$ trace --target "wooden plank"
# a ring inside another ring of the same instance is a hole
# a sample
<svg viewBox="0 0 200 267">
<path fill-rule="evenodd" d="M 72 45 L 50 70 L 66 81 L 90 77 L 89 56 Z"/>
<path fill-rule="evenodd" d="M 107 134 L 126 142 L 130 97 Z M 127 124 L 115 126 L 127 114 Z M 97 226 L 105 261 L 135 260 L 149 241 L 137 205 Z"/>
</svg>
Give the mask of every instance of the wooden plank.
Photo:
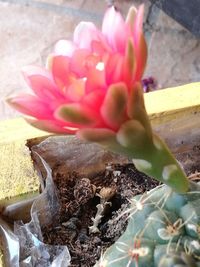
<svg viewBox="0 0 200 267">
<path fill-rule="evenodd" d="M 199 82 L 177 87 L 160 90 L 145 94 L 145 102 L 147 110 L 153 125 L 158 124 L 162 124 L 170 121 L 190 114 L 199 113 L 200 111 L 200 83 Z"/>
<path fill-rule="evenodd" d="M 25 120 L 21 118 L 5 121 L 0 121 L 0 167 L 1 165 L 0 174 L 0 189 L 0 212 L 3 206 L 18 199 L 29 197 L 33 194 L 35 194 L 31 192 L 37 192 L 39 187 L 39 181 L 38 176 L 36 172 L 33 168 L 33 166 L 29 150 L 26 146 L 26 140 L 32 138 L 36 136 L 42 136 L 47 135 L 47 133 L 33 128 L 33 127 L 27 124 Z"/>
<path fill-rule="evenodd" d="M 14 119 L 4 121 L 0 121 L 0 144 L 8 144 L 13 142 L 17 142 L 17 141 L 30 139 L 36 137 L 47 135 L 49 135 L 49 134 L 45 132 L 35 128 L 28 124 L 23 118 L 19 117 Z"/>
<path fill-rule="evenodd" d="M 38 190 L 39 183 L 37 174 L 33 168 L 33 166 L 28 148 L 25 145 L 25 140 L 19 140 L 16 142 L 9 143 L 4 144 L 0 144 L 0 167 L 1 165 L 0 174 L 0 189 L 1 187 L 0 194 L 0 212 L 1 210 L 1 206 L 6 204 L 6 202 L 15 201 L 17 197 L 26 197 L 26 193 L 27 194 L 33 191 L 33 192 Z"/>
</svg>

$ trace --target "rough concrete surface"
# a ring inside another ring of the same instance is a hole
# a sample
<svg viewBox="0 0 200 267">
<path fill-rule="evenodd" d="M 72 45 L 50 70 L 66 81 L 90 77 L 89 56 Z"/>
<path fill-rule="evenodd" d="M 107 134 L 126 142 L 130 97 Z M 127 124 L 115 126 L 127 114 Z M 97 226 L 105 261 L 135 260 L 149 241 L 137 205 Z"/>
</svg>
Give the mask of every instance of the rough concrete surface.
<svg viewBox="0 0 200 267">
<path fill-rule="evenodd" d="M 20 116 L 5 103 L 4 99 L 11 94 L 15 94 L 23 90 L 29 90 L 25 84 L 21 76 L 20 69 L 24 66 L 31 64 L 44 65 L 46 57 L 51 50 L 57 40 L 64 38 L 71 38 L 76 24 L 82 20 L 90 20 L 96 23 L 100 26 L 102 17 L 107 4 L 110 0 L 33 0 L 0 0 L 0 56 L 1 60 L 0 65 L 0 74 L 1 78 L 0 91 L 0 120 Z M 142 2 L 146 3 L 145 30 L 149 46 L 149 58 L 145 76 L 152 75 L 156 77 L 160 88 L 179 85 L 200 80 L 200 41 L 196 39 L 193 35 L 147 0 L 124 1 L 117 0 L 116 3 L 124 15 L 132 4 L 138 4 Z"/>
</svg>

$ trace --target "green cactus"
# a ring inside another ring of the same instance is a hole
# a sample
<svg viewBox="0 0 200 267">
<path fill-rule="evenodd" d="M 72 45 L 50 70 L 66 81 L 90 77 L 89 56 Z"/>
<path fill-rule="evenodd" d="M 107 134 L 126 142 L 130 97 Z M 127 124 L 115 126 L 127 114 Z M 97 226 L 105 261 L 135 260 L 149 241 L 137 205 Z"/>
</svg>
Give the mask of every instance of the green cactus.
<svg viewBox="0 0 200 267">
<path fill-rule="evenodd" d="M 126 230 L 118 240 L 109 248 L 105 252 L 95 267 L 187 267 L 200 267 L 200 184 L 190 183 L 190 191 L 183 194 L 174 193 L 167 185 L 160 186 L 143 195 L 138 195 L 132 199 L 129 209 L 130 213 L 128 226 Z"/>
</svg>

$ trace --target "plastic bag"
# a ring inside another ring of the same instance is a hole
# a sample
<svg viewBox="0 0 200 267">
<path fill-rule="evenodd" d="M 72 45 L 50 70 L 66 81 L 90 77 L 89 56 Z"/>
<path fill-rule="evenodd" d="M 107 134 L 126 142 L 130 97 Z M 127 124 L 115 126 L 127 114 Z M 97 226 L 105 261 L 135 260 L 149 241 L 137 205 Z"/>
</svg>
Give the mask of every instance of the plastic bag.
<svg viewBox="0 0 200 267">
<path fill-rule="evenodd" d="M 7 223 L 0 219 L 0 231 L 3 242 L 5 252 L 6 261 L 5 263 L 7 267 L 68 267 L 71 259 L 67 246 L 55 246 L 44 244 L 41 230 L 41 226 L 46 226 L 52 223 L 53 220 L 56 224 L 56 218 L 58 218 L 59 203 L 54 185 L 52 179 L 51 170 L 44 160 L 38 155 L 47 173 L 47 177 L 45 181 L 46 185 L 41 186 L 45 188 L 41 195 L 40 194 L 33 203 L 31 210 L 31 221 L 25 224 L 21 221 L 15 222 L 14 227 L 14 233 L 11 229 Z"/>
<path fill-rule="evenodd" d="M 26 210 L 26 214 L 31 207 L 31 221 L 25 224 L 21 221 L 15 222 L 14 233 L 10 230 L 5 230 L 3 234 L 5 238 L 9 244 L 4 246 L 9 253 L 6 254 L 6 266 L 11 267 L 40 267 L 38 266 L 47 267 L 57 267 L 68 266 L 70 262 L 70 257 L 68 249 L 66 246 L 52 246 L 44 244 L 41 231 L 41 226 L 47 226 L 53 222 L 56 222 L 56 218 L 58 218 L 59 204 L 56 189 L 52 180 L 51 170 L 56 166 L 61 166 L 64 173 L 76 170 L 81 177 L 91 177 L 97 173 L 104 171 L 107 164 L 112 163 L 126 163 L 130 162 L 127 158 L 120 155 L 117 155 L 103 149 L 97 145 L 81 141 L 73 136 L 52 136 L 38 144 L 30 147 L 34 161 L 35 167 L 40 174 L 40 181 L 42 193 L 34 201 L 30 201 L 24 204 L 20 211 L 22 213 Z M 8 242 L 8 235 L 9 231 L 12 232 Z M 16 243 L 15 248 L 11 243 L 11 241 Z M 15 203 L 15 207 L 20 206 Z M 46 180 L 42 178 L 46 176 Z M 17 213 L 17 209 L 16 207 L 15 213 Z"/>
</svg>

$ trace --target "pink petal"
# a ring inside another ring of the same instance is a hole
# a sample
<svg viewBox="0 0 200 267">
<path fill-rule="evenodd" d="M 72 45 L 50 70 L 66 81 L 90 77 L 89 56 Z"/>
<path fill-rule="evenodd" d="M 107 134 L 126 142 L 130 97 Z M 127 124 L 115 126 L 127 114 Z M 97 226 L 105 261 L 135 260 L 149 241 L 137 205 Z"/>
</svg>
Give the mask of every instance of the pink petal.
<svg viewBox="0 0 200 267">
<path fill-rule="evenodd" d="M 117 11 L 116 10 L 114 6 L 113 6 L 106 11 L 103 21 L 102 28 L 102 33 L 106 36 L 109 43 L 115 52 L 117 52 L 124 53 L 126 44 L 128 29 L 127 25 L 126 25 L 124 20 L 120 13 Z"/>
<path fill-rule="evenodd" d="M 87 60 L 86 66 L 87 64 L 88 69 L 93 68 L 97 67 L 96 66 L 100 61 L 101 57 L 98 55 L 90 54 L 90 55 L 86 57 L 86 62 Z"/>
<path fill-rule="evenodd" d="M 97 90 L 95 91 L 94 91 L 85 95 L 81 101 L 81 105 L 84 105 L 82 106 L 87 107 L 91 109 L 95 113 L 99 114 L 99 110 L 105 96 L 105 92 L 101 90 Z"/>
<path fill-rule="evenodd" d="M 87 93 L 98 90 L 104 90 L 105 86 L 106 86 L 105 79 L 105 73 L 104 71 L 100 71 L 95 68 L 91 68 L 88 73 L 86 83 L 86 93 Z"/>
<path fill-rule="evenodd" d="M 94 24 L 90 22 L 82 22 L 78 24 L 74 32 L 74 42 L 78 47 L 82 49 L 86 49 L 91 50 L 91 45 L 92 41 L 96 40 L 97 42 L 100 38 L 100 36 L 101 34 Z"/>
<path fill-rule="evenodd" d="M 71 57 L 70 66 L 70 70 L 76 74 L 77 76 L 81 78 L 86 77 L 86 75 L 88 70 L 87 61 L 87 57 L 91 54 L 88 50 L 82 49 L 80 49 L 75 51 L 72 58 Z"/>
<path fill-rule="evenodd" d="M 34 117 L 38 119 L 45 119 L 52 118 L 52 112 L 48 105 L 35 96 L 25 94 L 21 95 L 16 97 L 10 98 L 7 100 L 10 105 L 20 112 L 30 116 Z"/>
<path fill-rule="evenodd" d="M 106 81 L 108 85 L 122 81 L 123 65 L 123 57 L 121 55 L 117 54 L 112 54 L 114 55 L 110 55 L 106 63 L 105 64 L 105 69 Z"/>
<path fill-rule="evenodd" d="M 53 82 L 53 78 L 50 72 L 44 68 L 38 66 L 30 65 L 28 66 L 26 66 L 22 68 L 22 73 L 26 75 L 27 76 L 31 76 L 36 74 L 40 74 L 40 75 L 45 77 L 51 81 Z"/>
<path fill-rule="evenodd" d="M 107 126 L 101 115 L 100 110 L 102 104 L 105 96 L 105 91 L 101 90 L 96 90 L 84 96 L 80 103 L 84 109 L 87 109 L 92 110 L 92 113 L 96 121 L 95 127 L 105 127 Z"/>
<path fill-rule="evenodd" d="M 63 96 L 58 90 L 49 72 L 45 71 L 45 70 L 38 67 L 34 67 L 30 66 L 30 67 L 23 68 L 23 73 L 24 77 L 28 84 L 32 89 L 36 95 L 44 101 L 46 101 L 48 102 L 52 100 L 57 100 L 63 98 Z"/>
<path fill-rule="evenodd" d="M 52 58 L 52 65 L 51 63 L 52 72 L 54 79 L 57 85 L 60 89 L 61 91 L 65 92 L 68 86 L 71 82 L 71 73 L 69 73 L 69 58 L 65 56 L 56 56 Z"/>
<path fill-rule="evenodd" d="M 56 44 L 54 50 L 55 55 L 60 55 L 67 56 L 71 57 L 76 48 L 76 46 L 72 41 L 66 40 L 59 40 Z"/>
<path fill-rule="evenodd" d="M 97 90 L 95 91 L 90 93 L 84 96 L 82 100 L 81 99 L 81 104 L 84 108 L 88 108 L 93 111 L 93 113 L 96 117 L 100 117 L 100 115 L 99 111 L 105 96 L 105 92 L 104 92 L 101 90 Z"/>
<path fill-rule="evenodd" d="M 75 134 L 77 130 L 77 129 L 70 127 L 66 126 L 68 125 L 63 125 L 58 122 L 59 121 L 53 120 L 42 120 L 26 119 L 27 122 L 33 126 L 41 130 L 53 133 L 64 134 Z"/>
<path fill-rule="evenodd" d="M 112 50 L 106 41 L 105 39 L 104 42 L 101 38 L 101 41 L 92 41 L 91 45 L 92 49 L 92 52 L 95 54 L 97 54 L 102 57 L 104 54 L 108 52 L 108 53 L 110 52 L 111 54 Z"/>
<path fill-rule="evenodd" d="M 74 102 L 74 101 L 76 102 L 80 101 L 80 100 L 83 96 L 85 92 L 85 80 L 83 79 L 76 79 L 71 83 L 70 87 L 69 85 L 68 87 L 66 95 L 68 98 L 69 99 Z"/>
<path fill-rule="evenodd" d="M 141 5 L 138 10 L 135 20 L 133 31 L 134 48 L 136 56 L 137 66 L 135 76 L 135 80 L 139 81 L 140 80 L 141 80 L 145 67 L 147 59 L 147 47 L 145 39 L 143 33 L 142 29 L 143 25 L 143 19 L 144 9 L 144 5 Z"/>
<path fill-rule="evenodd" d="M 80 78 L 86 78 L 90 69 L 94 69 L 99 62 L 100 61 L 100 57 L 99 55 L 95 55 L 88 51 L 84 49 L 80 49 L 75 51 L 72 58 L 71 57 L 70 66 L 70 70 L 74 73 Z"/>
</svg>

